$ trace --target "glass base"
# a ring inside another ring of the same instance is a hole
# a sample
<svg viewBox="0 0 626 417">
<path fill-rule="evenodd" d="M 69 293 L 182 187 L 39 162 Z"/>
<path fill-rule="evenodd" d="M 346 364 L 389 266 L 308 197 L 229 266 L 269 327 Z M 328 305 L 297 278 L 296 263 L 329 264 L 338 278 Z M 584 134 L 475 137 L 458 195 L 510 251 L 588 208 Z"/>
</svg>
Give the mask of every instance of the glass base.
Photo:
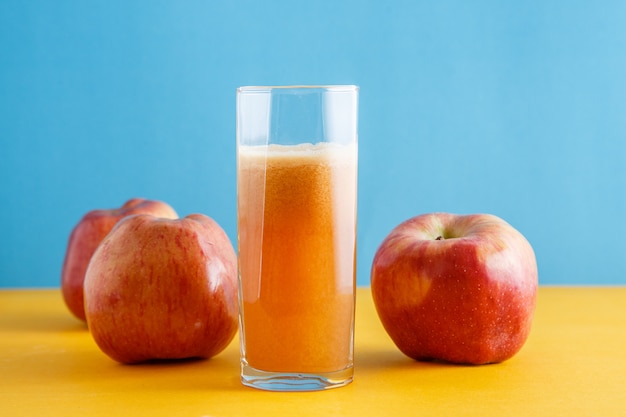
<svg viewBox="0 0 626 417">
<path fill-rule="evenodd" d="M 242 362 L 241 369 L 241 380 L 244 385 L 262 390 L 273 391 L 314 391 L 323 390 L 345 386 L 353 381 L 353 366 L 340 371 L 324 373 L 297 373 L 271 372 L 263 371 L 253 368 Z"/>
</svg>

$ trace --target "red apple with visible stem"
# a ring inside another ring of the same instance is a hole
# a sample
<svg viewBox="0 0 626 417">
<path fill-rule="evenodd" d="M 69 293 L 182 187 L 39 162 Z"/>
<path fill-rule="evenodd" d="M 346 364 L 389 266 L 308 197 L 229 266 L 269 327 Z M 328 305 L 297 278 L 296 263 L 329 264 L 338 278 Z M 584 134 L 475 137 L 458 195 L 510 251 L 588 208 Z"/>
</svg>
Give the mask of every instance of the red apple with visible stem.
<svg viewBox="0 0 626 417">
<path fill-rule="evenodd" d="M 194 214 L 175 220 L 140 214 L 128 217 L 118 223 L 102 242 L 92 257 L 85 278 L 85 309 L 88 327 L 96 343 L 105 354 L 122 363 L 133 363 L 156 359 L 209 358 L 222 351 L 232 340 L 238 328 L 238 288 L 236 255 L 228 237 L 221 227 L 209 217 L 201 214 Z"/>
<path fill-rule="evenodd" d="M 373 260 L 371 274 L 371 290 L 377 312 L 385 329 L 398 348 L 406 355 L 417 360 L 437 360 L 475 365 L 500 362 L 510 358 L 522 348 L 529 334 L 535 309 L 538 280 L 537 266 L 534 252 L 530 244 L 522 234 L 502 219 L 489 214 L 459 215 L 444 213 L 433 213 L 413 217 L 394 228 L 381 244 Z"/>
<path fill-rule="evenodd" d="M 86 270 L 89 262 L 94 252 L 100 243 L 118 221 L 127 216 L 142 213 L 175 219 L 178 215 L 171 206 L 161 201 L 138 198 L 132 198 L 120 207 L 113 209 L 97 209 L 86 213 L 76 225 L 70 235 L 61 274 L 61 288 L 64 301 L 71 312 L 78 318 L 85 321 L 83 293 L 83 284 Z"/>
</svg>

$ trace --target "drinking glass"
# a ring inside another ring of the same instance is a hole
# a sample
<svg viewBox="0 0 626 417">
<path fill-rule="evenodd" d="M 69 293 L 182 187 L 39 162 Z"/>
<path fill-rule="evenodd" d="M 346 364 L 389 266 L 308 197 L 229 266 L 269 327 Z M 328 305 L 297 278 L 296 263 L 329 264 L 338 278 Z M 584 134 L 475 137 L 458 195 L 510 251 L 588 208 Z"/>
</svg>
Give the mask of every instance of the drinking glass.
<svg viewBox="0 0 626 417">
<path fill-rule="evenodd" d="M 353 377 L 353 357 L 355 289 L 357 171 L 357 130 L 358 86 L 284 86 L 280 87 L 242 87 L 237 90 L 237 179 L 241 378 L 244 385 L 266 390 L 289 391 L 318 390 L 342 386 L 351 382 Z"/>
</svg>

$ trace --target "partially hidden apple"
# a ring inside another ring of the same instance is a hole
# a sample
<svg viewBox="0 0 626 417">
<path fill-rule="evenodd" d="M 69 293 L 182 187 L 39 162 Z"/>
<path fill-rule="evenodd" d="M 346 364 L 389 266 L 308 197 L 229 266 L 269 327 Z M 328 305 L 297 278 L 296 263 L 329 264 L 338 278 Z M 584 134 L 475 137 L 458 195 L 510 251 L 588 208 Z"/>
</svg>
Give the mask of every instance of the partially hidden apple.
<svg viewBox="0 0 626 417">
<path fill-rule="evenodd" d="M 475 365 L 500 362 L 510 358 L 522 348 L 529 334 L 535 309 L 538 284 L 538 271 L 534 252 L 530 244 L 522 234 L 501 218 L 489 214 L 459 215 L 444 213 L 434 213 L 416 216 L 400 224 L 383 240 L 374 257 L 371 272 L 371 290 L 376 310 L 386 331 L 399 349 L 408 356 L 417 360 L 437 360 L 454 363 Z"/>
<path fill-rule="evenodd" d="M 118 223 L 102 242 L 92 257 L 85 278 L 85 311 L 89 330 L 100 349 L 111 358 L 122 363 L 133 363 L 163 359 L 209 358 L 221 352 L 232 340 L 238 328 L 238 289 L 236 256 L 229 238 L 217 222 L 204 214 L 194 214 L 175 220 L 140 214 L 127 217 Z"/>
<path fill-rule="evenodd" d="M 61 273 L 61 288 L 64 301 L 71 313 L 78 318 L 85 321 L 83 293 L 83 284 L 86 270 L 89 262 L 94 252 L 100 243 L 118 221 L 127 216 L 140 213 L 151 214 L 161 217 L 178 218 L 177 214 L 171 206 L 161 201 L 138 198 L 132 198 L 119 208 L 93 210 L 85 214 L 75 226 L 70 234 Z"/>
</svg>

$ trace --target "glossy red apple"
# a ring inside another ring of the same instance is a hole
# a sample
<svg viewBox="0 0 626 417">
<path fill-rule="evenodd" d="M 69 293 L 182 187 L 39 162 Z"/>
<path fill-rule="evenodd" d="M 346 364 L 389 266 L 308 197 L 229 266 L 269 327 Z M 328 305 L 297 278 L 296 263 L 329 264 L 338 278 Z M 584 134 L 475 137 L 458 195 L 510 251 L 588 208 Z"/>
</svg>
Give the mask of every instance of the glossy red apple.
<svg viewBox="0 0 626 417">
<path fill-rule="evenodd" d="M 535 309 L 538 280 L 537 266 L 534 251 L 524 236 L 505 221 L 493 215 L 481 214 L 464 216 L 445 213 L 433 213 L 414 217 L 397 226 L 382 242 L 374 257 L 371 273 L 371 289 L 376 309 L 385 329 L 393 341 L 404 354 L 417 360 L 440 360 L 454 363 L 481 364 L 501 362 L 512 357 L 521 349 L 529 334 Z"/>
<path fill-rule="evenodd" d="M 209 358 L 221 352 L 233 338 L 238 327 L 238 288 L 236 255 L 229 239 L 221 227 L 209 217 L 201 214 L 193 214 L 184 218 L 173 220 L 147 215 L 132 215 L 119 222 L 102 242 L 92 257 L 85 278 L 85 310 L 88 326 L 96 343 L 105 354 L 122 363 L 133 363 L 156 359 Z"/>
<path fill-rule="evenodd" d="M 83 293 L 83 284 L 86 270 L 92 255 L 100 243 L 118 221 L 129 215 L 142 213 L 155 215 L 160 217 L 177 218 L 177 214 L 172 207 L 160 201 L 136 198 L 128 200 L 121 208 L 94 210 L 86 213 L 73 229 L 70 235 L 61 274 L 61 288 L 64 301 L 71 312 L 79 319 L 85 320 Z"/>
</svg>

